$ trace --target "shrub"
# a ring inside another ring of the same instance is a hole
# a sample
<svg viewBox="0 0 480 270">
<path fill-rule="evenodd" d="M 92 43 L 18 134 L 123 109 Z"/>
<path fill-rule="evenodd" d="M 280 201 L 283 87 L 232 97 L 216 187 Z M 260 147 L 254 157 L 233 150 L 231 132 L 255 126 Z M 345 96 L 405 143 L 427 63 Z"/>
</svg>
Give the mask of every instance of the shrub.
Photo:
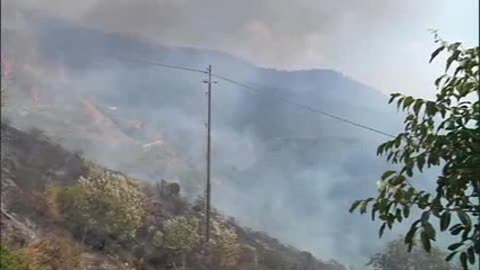
<svg viewBox="0 0 480 270">
<path fill-rule="evenodd" d="M 162 247 L 163 245 L 164 234 L 160 231 L 156 231 L 158 232 L 155 232 L 155 234 L 153 238 L 153 244 L 158 247 Z"/>
<path fill-rule="evenodd" d="M 182 261 L 183 269 L 185 269 L 186 265 L 186 256 L 190 254 L 198 245 L 200 242 L 200 236 L 198 232 L 199 228 L 199 219 L 192 217 L 188 217 L 180 216 L 167 220 L 164 225 L 164 229 L 163 238 L 161 242 L 163 245 L 163 247 L 172 251 L 178 256 L 180 256 Z M 157 239 L 157 243 L 160 241 Z"/>
<path fill-rule="evenodd" d="M 238 236 L 234 228 L 229 228 L 223 223 L 213 221 L 213 236 L 209 244 L 211 254 L 218 265 L 223 268 L 226 268 L 234 266 L 238 263 L 240 256 L 241 251 L 241 247 L 238 241 Z"/>
<path fill-rule="evenodd" d="M 17 254 L 21 254 L 22 258 L 28 258 L 28 269 L 44 270 L 67 269 L 76 269 L 79 265 L 82 252 L 79 246 L 70 238 L 62 236 L 52 236 L 33 243 L 27 247 L 19 250 Z"/>
<path fill-rule="evenodd" d="M 144 196 L 138 183 L 124 176 L 105 171 L 90 171 L 89 177 L 80 177 L 78 184 L 70 187 L 63 188 L 57 195 L 57 201 L 59 209 L 67 225 L 75 235 L 82 235 L 82 240 L 88 232 L 96 235 L 96 237 L 113 237 L 121 239 L 130 239 L 134 237 L 135 232 L 141 225 L 145 215 L 144 202 Z"/>
<path fill-rule="evenodd" d="M 163 246 L 168 249 L 172 250 L 177 253 L 184 254 L 188 254 L 199 244 L 200 240 L 200 236 L 198 233 L 199 226 L 199 222 L 197 218 L 180 216 L 167 220 L 164 225 Z"/>
<path fill-rule="evenodd" d="M 20 256 L 19 255 L 0 245 L 0 270 L 29 270 L 28 266 L 25 263 L 24 259 Z M 30 270 L 34 270 L 32 269 L 30 268 Z"/>
</svg>

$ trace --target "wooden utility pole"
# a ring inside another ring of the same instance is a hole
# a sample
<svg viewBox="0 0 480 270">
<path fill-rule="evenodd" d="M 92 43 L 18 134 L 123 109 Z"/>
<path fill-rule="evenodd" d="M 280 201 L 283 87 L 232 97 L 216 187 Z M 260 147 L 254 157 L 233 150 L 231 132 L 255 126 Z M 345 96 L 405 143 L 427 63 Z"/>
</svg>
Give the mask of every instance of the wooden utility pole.
<svg viewBox="0 0 480 270">
<path fill-rule="evenodd" d="M 478 199 L 477 210 L 478 211 L 480 212 L 480 179 L 473 179 L 474 183 L 474 188 Z M 477 128 L 479 132 L 480 130 L 480 113 L 478 116 L 477 123 Z M 478 100 L 480 103 L 480 88 L 477 89 Z M 479 226 L 480 228 L 480 214 L 477 218 L 477 226 Z M 477 246 L 478 245 L 480 241 L 480 237 L 478 237 L 475 242 L 475 246 Z M 480 263 L 478 263 L 478 269 L 480 270 Z M 480 255 L 479 253 L 479 258 L 477 259 L 480 259 Z"/>
<path fill-rule="evenodd" d="M 209 244 L 210 234 L 210 206 L 211 184 L 211 141 L 211 98 L 212 82 L 212 68 L 210 64 L 208 67 L 208 80 L 203 82 L 208 84 L 207 100 L 208 98 L 207 104 L 208 108 L 207 125 L 207 170 L 206 177 L 205 198 L 205 244 Z"/>
</svg>

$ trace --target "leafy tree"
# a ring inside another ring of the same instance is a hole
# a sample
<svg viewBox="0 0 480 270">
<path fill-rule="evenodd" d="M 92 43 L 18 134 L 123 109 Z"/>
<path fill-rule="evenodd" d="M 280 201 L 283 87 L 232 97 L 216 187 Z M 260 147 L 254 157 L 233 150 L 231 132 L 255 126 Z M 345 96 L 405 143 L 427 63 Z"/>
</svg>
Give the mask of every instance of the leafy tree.
<svg viewBox="0 0 480 270">
<path fill-rule="evenodd" d="M 92 169 L 87 177 L 80 177 L 79 183 L 74 186 L 64 188 L 57 196 L 60 212 L 63 216 L 67 224 L 77 235 L 82 234 L 82 240 L 89 231 L 101 236 L 113 236 L 123 239 L 130 239 L 134 237 L 135 231 L 139 228 L 143 221 L 145 215 L 144 202 L 144 195 L 138 183 L 131 179 L 124 176 L 107 171 L 98 169 Z"/>
<path fill-rule="evenodd" d="M 372 219 L 379 218 L 382 222 L 379 232 L 380 238 L 387 226 L 390 230 L 393 225 L 409 218 L 412 208 L 421 213 L 413 222 L 404 239 L 410 251 L 418 235 L 425 250 L 431 251 L 431 242 L 436 240 L 437 234 L 433 222 L 437 220 L 441 232 L 448 231 L 457 240 L 448 247 L 451 252 L 446 259 L 450 260 L 457 254 L 464 269 L 478 261 L 480 252 L 480 225 L 477 220 L 480 216 L 480 132 L 479 47 L 464 49 L 459 42 L 451 44 L 441 40 L 435 32 L 435 41 L 440 46 L 432 53 L 430 62 L 442 52 L 447 52 L 445 73 L 434 81 L 438 91 L 435 100 L 427 100 L 397 93 L 391 95 L 390 103 L 396 101 L 398 108 L 408 112 L 404 122 L 404 131 L 391 140 L 378 146 L 378 155 L 385 155 L 389 162 L 399 166 L 399 170 L 386 171 L 379 182 L 378 197 L 354 202 L 350 210 L 360 209 L 360 213 L 365 214 L 370 205 Z M 420 189 L 411 179 L 417 172 L 422 173 L 424 168 L 440 167 L 441 171 L 436 180 L 436 189 L 432 192 Z"/>
<path fill-rule="evenodd" d="M 445 253 L 434 247 L 432 247 L 430 254 L 417 247 L 413 247 L 412 251 L 408 252 L 407 247 L 400 238 L 389 243 L 384 251 L 373 255 L 367 265 L 371 266 L 375 270 L 409 270 L 413 269 L 432 270 L 454 270 L 453 266 L 444 260 Z"/>
</svg>

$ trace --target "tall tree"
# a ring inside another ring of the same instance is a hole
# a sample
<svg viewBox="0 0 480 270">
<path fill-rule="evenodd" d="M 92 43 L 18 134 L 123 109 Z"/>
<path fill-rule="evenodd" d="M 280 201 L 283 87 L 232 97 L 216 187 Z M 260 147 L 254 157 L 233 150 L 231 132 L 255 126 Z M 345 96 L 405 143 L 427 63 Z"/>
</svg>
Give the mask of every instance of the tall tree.
<svg viewBox="0 0 480 270">
<path fill-rule="evenodd" d="M 387 226 L 390 230 L 394 224 L 402 222 L 409 217 L 412 209 L 417 209 L 418 216 L 413 217 L 411 226 L 404 240 L 410 251 L 418 235 L 425 250 L 431 251 L 431 242 L 436 240 L 437 235 L 433 221 L 438 222 L 440 232 L 448 231 L 456 240 L 447 248 L 451 251 L 446 260 L 458 256 L 464 269 L 478 262 L 480 251 L 480 132 L 479 47 L 463 48 L 460 42 L 448 43 L 439 38 L 435 32 L 435 42 L 440 45 L 431 55 L 430 62 L 443 52 L 447 53 L 445 72 L 435 82 L 438 92 L 435 100 L 427 100 L 397 93 L 391 95 L 390 103 L 396 102 L 398 108 L 408 113 L 404 121 L 404 131 L 378 147 L 377 155 L 384 155 L 390 163 L 397 165 L 401 169 L 387 171 L 382 176 L 379 185 L 377 197 L 353 202 L 350 213 L 358 209 L 363 215 L 370 207 L 372 219 L 378 218 L 382 223 L 379 230 L 380 238 Z M 413 174 L 422 173 L 426 167 L 441 167 L 441 172 L 436 179 L 434 192 L 423 190 L 412 180 Z"/>
</svg>

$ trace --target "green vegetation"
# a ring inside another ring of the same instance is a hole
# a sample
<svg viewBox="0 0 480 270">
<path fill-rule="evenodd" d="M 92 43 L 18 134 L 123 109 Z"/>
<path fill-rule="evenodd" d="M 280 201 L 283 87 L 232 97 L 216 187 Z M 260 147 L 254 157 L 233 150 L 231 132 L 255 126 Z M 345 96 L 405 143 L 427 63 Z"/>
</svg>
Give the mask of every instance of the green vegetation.
<svg viewBox="0 0 480 270">
<path fill-rule="evenodd" d="M 79 266 L 81 251 L 80 247 L 70 238 L 56 235 L 52 235 L 42 240 L 36 241 L 26 247 L 12 251 L 4 247 L 0 247 L 0 270 L 44 270 L 67 269 L 75 269 Z"/>
<path fill-rule="evenodd" d="M 181 256 L 182 260 L 183 270 L 186 266 L 186 257 L 193 252 L 195 248 L 197 248 L 200 243 L 199 226 L 199 220 L 193 217 L 189 217 L 179 216 L 180 217 L 175 217 L 166 221 L 164 225 L 163 243 L 163 247 L 173 251 L 176 254 Z"/>
<path fill-rule="evenodd" d="M 84 239 L 88 233 L 94 234 L 98 237 L 112 237 L 125 240 L 132 239 L 137 229 L 142 225 L 145 214 L 144 203 L 144 195 L 138 183 L 131 179 L 108 171 L 96 169 L 91 169 L 88 177 L 80 177 L 79 183 L 73 186 L 66 187 L 57 192 L 56 199 L 60 213 L 63 217 L 67 226 L 75 235 L 80 236 Z"/>
<path fill-rule="evenodd" d="M 223 223 L 213 221 L 213 236 L 209 245 L 211 254 L 214 258 L 215 263 L 222 269 L 227 269 L 236 265 L 239 259 L 241 250 L 241 246 L 238 241 L 238 236 L 234 228 L 229 228 Z"/>
<path fill-rule="evenodd" d="M 390 230 L 395 223 L 399 223 L 410 217 L 410 213 L 415 210 L 421 213 L 413 222 L 404 240 L 410 251 L 419 235 L 423 248 L 427 251 L 431 251 L 431 241 L 435 241 L 437 237 L 434 220 L 437 220 L 441 233 L 446 231 L 458 239 L 447 248 L 452 252 L 445 259 L 450 260 L 457 255 L 464 270 L 479 261 L 480 247 L 480 225 L 477 220 L 480 214 L 480 132 L 479 47 L 464 49 L 459 42 L 450 44 L 442 40 L 435 33 L 435 38 L 440 47 L 433 52 L 430 62 L 445 50 L 448 54 L 445 71 L 435 82 L 438 92 L 434 101 L 406 96 L 397 93 L 392 95 L 390 102 L 397 101 L 397 107 L 407 112 L 404 131 L 391 140 L 379 146 L 378 155 L 385 155 L 390 163 L 401 166 L 399 170 L 388 171 L 382 174 L 377 197 L 354 202 L 350 210 L 351 212 L 358 208 L 362 214 L 366 213 L 370 203 L 372 219 L 379 218 L 382 222 L 379 232 L 380 238 L 387 226 Z M 412 179 L 415 173 L 431 167 L 441 167 L 441 172 L 436 181 L 436 186 L 433 192 L 420 189 Z"/>
<path fill-rule="evenodd" d="M 40 241 L 35 242 L 25 248 L 20 249 L 18 252 L 25 259 L 24 262 L 27 261 L 28 269 L 46 270 L 65 269 L 76 269 L 80 263 L 80 258 L 82 251 L 78 244 L 77 244 L 70 238 L 57 235 L 53 235 Z"/>
<path fill-rule="evenodd" d="M 46 189 L 46 201 L 40 207 L 48 208 L 44 212 L 49 220 L 57 224 L 63 224 L 78 242 L 78 246 L 59 239 L 55 239 L 55 235 L 50 235 L 43 240 L 16 252 L 20 255 L 31 258 L 29 266 L 42 267 L 41 270 L 58 269 L 75 269 L 74 265 L 79 265 L 80 257 L 80 247 L 84 245 L 95 250 L 102 250 L 110 255 L 123 254 L 121 259 L 129 263 L 155 267 L 173 265 L 178 269 L 186 269 L 190 266 L 199 264 L 212 269 L 277 269 L 279 267 L 295 267 L 292 269 L 302 269 L 300 265 L 307 263 L 306 258 L 284 258 L 276 256 L 275 247 L 280 244 L 275 241 L 273 249 L 265 249 L 264 245 L 273 244 L 267 236 L 263 236 L 260 248 L 256 242 L 250 243 L 240 242 L 236 229 L 217 214 L 212 220 L 211 237 L 208 246 L 202 246 L 201 237 L 201 222 L 194 212 L 184 212 L 181 216 L 167 206 L 181 199 L 174 196 L 161 196 L 156 189 L 148 188 L 148 184 L 144 186 L 132 179 L 103 169 L 91 163 L 87 163 L 85 175 L 76 184 L 63 186 L 55 184 Z M 163 209 L 158 213 L 154 208 L 163 204 Z M 246 248 L 250 244 L 254 244 L 256 248 Z M 128 251 L 135 246 L 134 254 Z"/>
<path fill-rule="evenodd" d="M 6 248 L 7 247 L 0 246 L 0 270 L 35 270 L 31 268 L 28 268 L 26 264 L 25 265 L 25 260 L 20 255 L 13 252 Z"/>
<path fill-rule="evenodd" d="M 199 226 L 199 220 L 193 217 L 189 217 L 179 216 L 180 217 L 175 217 L 166 221 L 164 225 L 164 230 L 163 243 L 165 247 L 179 253 L 183 254 L 187 254 L 193 250 L 200 242 L 200 235 L 198 234 Z"/>
</svg>

